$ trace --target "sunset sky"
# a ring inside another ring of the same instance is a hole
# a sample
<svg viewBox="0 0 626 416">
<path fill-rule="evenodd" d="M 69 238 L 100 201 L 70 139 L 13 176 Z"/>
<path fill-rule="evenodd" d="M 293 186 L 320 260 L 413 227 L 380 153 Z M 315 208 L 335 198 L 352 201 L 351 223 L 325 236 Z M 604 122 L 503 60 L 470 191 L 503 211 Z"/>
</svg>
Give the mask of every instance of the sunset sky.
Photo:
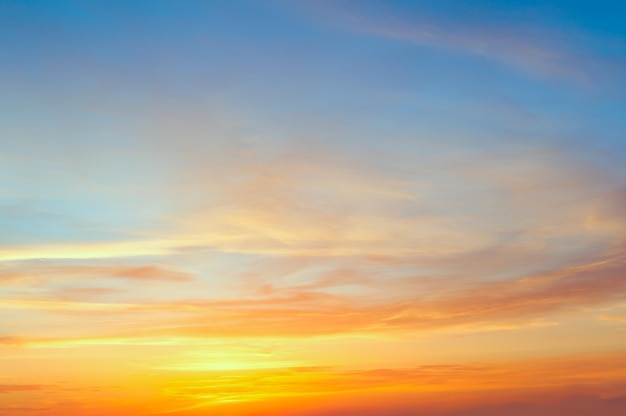
<svg viewBox="0 0 626 416">
<path fill-rule="evenodd" d="M 0 0 L 0 416 L 624 416 L 626 410 L 626 3 L 615 0 Z"/>
</svg>

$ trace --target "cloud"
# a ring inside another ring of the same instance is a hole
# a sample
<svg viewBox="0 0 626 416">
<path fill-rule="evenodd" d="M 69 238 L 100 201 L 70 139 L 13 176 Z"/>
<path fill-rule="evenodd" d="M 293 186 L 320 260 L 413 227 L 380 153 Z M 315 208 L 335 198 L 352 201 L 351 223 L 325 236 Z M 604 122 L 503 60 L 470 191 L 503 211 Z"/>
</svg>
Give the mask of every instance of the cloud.
<svg viewBox="0 0 626 416">
<path fill-rule="evenodd" d="M 119 269 L 110 275 L 110 276 L 128 279 L 145 280 L 161 280 L 184 281 L 190 281 L 192 278 L 189 274 L 178 271 L 165 269 L 165 268 L 153 266 L 145 266 L 141 267 Z"/>
<path fill-rule="evenodd" d="M 21 283 L 42 286 L 46 283 L 68 281 L 97 281 L 118 280 L 141 281 L 188 282 L 194 279 L 193 274 L 178 269 L 171 266 L 143 265 L 94 265 L 92 261 L 86 262 L 69 261 L 64 259 L 25 261 L 5 263 L 1 277 L 7 276 L 8 282 Z"/>
<path fill-rule="evenodd" d="M 45 385 L 31 384 L 0 384 L 0 394 L 5 393 L 22 392 L 37 391 L 41 391 L 50 387 Z"/>
<path fill-rule="evenodd" d="M 0 271 L 0 285 L 10 285 L 10 284 L 22 282 L 28 279 L 28 276 L 21 273 L 16 272 L 7 267 L 3 267 Z"/>
<path fill-rule="evenodd" d="M 0 338 L 0 345 L 5 346 L 17 346 L 22 345 L 22 344 L 24 340 L 23 339 L 19 337 L 7 336 L 3 336 L 1 337 Z"/>
<path fill-rule="evenodd" d="M 17 247 L 9 248 L 0 248 L 0 261 L 12 261 L 42 259 L 84 259 L 129 257 L 149 255 L 162 255 L 171 253 L 171 247 L 176 244 L 168 240 L 167 242 L 151 240 L 149 241 L 125 241 L 105 243 L 69 243 L 38 246 Z"/>
<path fill-rule="evenodd" d="M 407 42 L 423 47 L 480 57 L 503 64 L 532 76 L 580 83 L 588 85 L 624 69 L 624 63 L 592 52 L 579 45 L 589 43 L 590 39 L 575 28 L 558 32 L 531 22 L 520 22 L 510 18 L 475 19 L 470 16 L 455 16 L 453 12 L 445 16 L 430 11 L 427 5 L 420 5 L 419 11 L 392 7 L 381 2 L 316 2 L 314 7 L 305 8 L 308 12 L 343 30 Z"/>
<path fill-rule="evenodd" d="M 52 296 L 61 300 L 89 300 L 106 296 L 110 296 L 123 294 L 124 290 L 120 289 L 103 287 L 78 287 L 67 286 L 54 290 Z"/>
<path fill-rule="evenodd" d="M 295 337 L 340 334 L 420 333 L 447 330 L 479 331 L 497 329 L 512 329 L 527 326 L 546 325 L 545 318 L 561 312 L 578 310 L 583 307 L 621 301 L 626 297 L 626 285 L 622 278 L 626 267 L 623 256 L 612 259 L 503 282 L 483 282 L 436 296 L 413 297 L 409 295 L 397 301 L 369 304 L 358 297 L 321 292 L 327 286 L 279 289 L 274 288 L 261 297 L 240 299 L 192 300 L 169 302 L 143 302 L 135 304 L 5 300 L 0 302 L 1 308 L 59 311 L 81 315 L 95 312 L 133 315 L 140 311 L 145 318 L 135 325 L 132 318 L 121 327 L 117 325 L 108 327 L 110 336 L 125 337 L 132 343 L 135 338 L 139 344 L 144 339 L 169 337 L 199 339 L 215 337 L 256 337 L 260 336 Z M 380 281 L 380 287 L 384 288 L 386 282 Z M 145 324 L 152 314 L 155 318 Z M 355 282 L 349 277 L 348 283 Z"/>
<path fill-rule="evenodd" d="M 598 415 L 607 416 L 618 416 L 623 414 L 626 410 L 626 396 L 602 397 L 590 395 L 584 396 L 572 396 L 556 400 L 538 403 L 523 401 L 516 402 L 497 405 L 488 405 L 442 413 L 442 416 L 497 416 L 505 414 L 512 416 L 545 416 L 560 415 L 583 416 L 594 416 Z"/>
<path fill-rule="evenodd" d="M 74 311 L 93 312 L 120 311 L 132 309 L 141 309 L 145 305 L 118 303 L 90 302 L 62 301 L 34 300 L 14 299 L 2 299 L 0 302 L 0 309 L 29 310 L 58 311 Z"/>
<path fill-rule="evenodd" d="M 482 282 L 464 289 L 451 290 L 446 295 L 413 297 L 407 296 L 398 301 L 369 306 L 347 296 L 327 294 L 313 290 L 293 288 L 275 291 L 272 296 L 256 299 L 187 302 L 183 304 L 198 312 L 197 318 L 184 318 L 185 325 L 176 325 L 175 321 L 170 322 L 171 329 L 155 330 L 190 336 L 263 335 L 310 335 L 357 332 L 429 331 L 453 328 L 481 329 L 499 326 L 537 324 L 535 319 L 566 310 L 573 310 L 586 306 L 621 301 L 626 297 L 626 284 L 622 278 L 626 265 L 624 256 L 610 259 L 501 282 Z M 213 313 L 220 316 L 218 325 L 202 324 L 204 314 L 209 318 Z M 379 286 L 384 298 L 385 282 L 384 277 Z M 439 283 L 442 287 L 447 284 L 445 280 Z M 350 276 L 346 284 L 354 282 Z"/>
<path fill-rule="evenodd" d="M 600 319 L 607 321 L 612 321 L 620 323 L 621 322 L 626 323 L 626 314 L 621 314 L 623 315 L 609 315 L 601 316 Z"/>
<path fill-rule="evenodd" d="M 409 405 L 398 403 L 390 403 L 382 406 L 378 403 L 373 403 L 368 406 L 355 404 L 339 406 L 335 409 L 313 410 L 290 413 L 296 416 L 377 416 L 383 414 L 391 416 L 424 416 L 428 415 L 441 416 L 499 416 L 503 415 L 518 416 L 546 416 L 561 415 L 584 416 L 621 416 L 626 410 L 626 396 L 620 396 L 604 397 L 592 395 L 573 395 L 565 397 L 558 395 L 554 397 L 529 397 L 522 393 L 505 403 L 475 405 L 457 402 L 457 410 L 442 410 L 447 406 L 439 404 L 418 404 Z"/>
<path fill-rule="evenodd" d="M 247 282 L 242 289 L 249 292 L 243 296 L 234 298 L 205 299 L 201 297 L 175 301 L 87 302 L 78 300 L 6 299 L 0 301 L 0 308 L 25 311 L 32 310 L 60 312 L 76 318 L 91 316 L 95 311 L 103 318 L 108 314 L 127 315 L 129 320 L 118 320 L 98 328 L 97 333 L 133 339 L 156 337 L 208 338 L 213 337 L 254 337 L 261 336 L 294 337 L 338 334 L 415 333 L 449 330 L 479 331 L 548 324 L 545 319 L 563 312 L 571 312 L 587 307 L 623 302 L 626 297 L 626 283 L 622 277 L 626 269 L 626 256 L 597 254 L 585 261 L 549 270 L 501 280 L 483 276 L 463 282 L 456 280 L 453 287 L 445 276 L 407 277 L 403 276 L 389 277 L 389 270 L 399 266 L 395 263 L 379 265 L 367 259 L 350 258 L 345 260 L 353 266 L 349 270 L 329 262 L 315 274 L 310 268 L 311 263 L 320 266 L 317 259 L 307 259 L 302 263 L 296 261 L 286 268 L 277 262 L 264 269 L 255 268 L 261 275 L 259 279 L 246 273 L 240 281 Z M 293 273 L 305 271 L 304 280 L 294 280 Z M 493 256 L 486 252 L 482 261 L 489 261 Z M 272 274 L 282 269 L 284 274 Z M 136 318 L 138 311 L 142 316 L 141 320 Z M 367 270 L 375 266 L 377 271 Z"/>
<path fill-rule="evenodd" d="M 448 259 L 454 256 L 488 249 L 506 238 L 515 238 L 510 247 L 525 252 L 549 249 L 550 242 L 571 238 L 566 247 L 593 242 L 610 234 L 608 227 L 584 225 L 596 205 L 600 203 L 606 188 L 597 186 L 595 179 L 601 175 L 583 167 L 574 165 L 561 155 L 539 151 L 502 157 L 496 155 L 432 161 L 416 157 L 412 168 L 392 174 L 375 169 L 354 158 L 312 153 L 279 155 L 264 162 L 242 166 L 236 163 L 223 174 L 227 179 L 214 182 L 204 198 L 195 198 L 193 206 L 171 217 L 172 234 L 189 245 L 213 247 L 218 252 L 255 254 L 274 256 L 364 256 L 428 260 L 433 258 Z M 206 177 L 198 171 L 196 181 L 203 181 Z M 385 166 L 389 161 L 382 159 L 376 163 Z M 386 193 L 369 191 L 373 189 L 385 189 Z M 463 210 L 456 202 L 463 199 Z"/>
</svg>

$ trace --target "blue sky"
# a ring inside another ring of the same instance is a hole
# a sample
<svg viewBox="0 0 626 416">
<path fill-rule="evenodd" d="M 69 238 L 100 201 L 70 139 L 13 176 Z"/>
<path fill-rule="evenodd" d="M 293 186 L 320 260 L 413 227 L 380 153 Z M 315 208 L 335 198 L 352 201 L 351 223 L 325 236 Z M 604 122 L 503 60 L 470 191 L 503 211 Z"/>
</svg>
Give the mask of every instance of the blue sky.
<svg viewBox="0 0 626 416">
<path fill-rule="evenodd" d="M 158 191 L 160 186 L 174 187 L 189 151 L 206 152 L 206 164 L 214 163 L 213 152 L 253 152 L 252 158 L 271 158 L 283 152 L 337 151 L 357 166 L 373 166 L 394 176 L 412 175 L 404 166 L 462 159 L 550 153 L 590 171 L 602 170 L 611 188 L 623 171 L 623 90 L 624 40 L 606 7 L 568 2 L 431 2 L 373 1 L 301 2 L 279 1 L 253 2 L 70 2 L 3 2 L 4 38 L 9 40 L 2 52 L 4 158 L 8 160 L 4 201 L 14 217 L 8 226 L 21 231 L 19 240 L 105 240 L 142 234 L 178 209 L 171 193 Z M 467 186 L 442 168 L 423 172 L 451 188 L 437 191 L 446 198 Z M 461 205 L 444 208 L 451 213 L 468 209 Z M 5 235 L 6 244 L 17 237 Z M 170 151 L 182 153 L 172 159 Z"/>
</svg>

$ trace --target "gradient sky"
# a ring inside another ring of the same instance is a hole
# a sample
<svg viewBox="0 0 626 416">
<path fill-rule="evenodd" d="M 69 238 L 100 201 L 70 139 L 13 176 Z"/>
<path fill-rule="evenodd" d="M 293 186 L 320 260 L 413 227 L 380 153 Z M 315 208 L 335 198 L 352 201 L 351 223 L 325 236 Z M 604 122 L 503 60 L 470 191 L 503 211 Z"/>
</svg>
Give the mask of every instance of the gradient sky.
<svg viewBox="0 0 626 416">
<path fill-rule="evenodd" d="M 240 416 L 616 416 L 626 414 L 626 51 L 625 4 L 619 1 L 363 0 L 0 0 L 0 413 L 4 415 L 64 416 L 211 415 Z"/>
</svg>

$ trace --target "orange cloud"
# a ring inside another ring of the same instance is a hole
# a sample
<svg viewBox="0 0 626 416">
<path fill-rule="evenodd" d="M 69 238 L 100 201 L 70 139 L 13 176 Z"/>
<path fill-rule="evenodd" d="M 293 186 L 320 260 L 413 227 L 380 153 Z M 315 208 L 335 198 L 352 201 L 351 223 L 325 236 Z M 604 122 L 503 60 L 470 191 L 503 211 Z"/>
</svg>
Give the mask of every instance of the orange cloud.
<svg viewBox="0 0 626 416">
<path fill-rule="evenodd" d="M 140 281 L 161 281 L 184 282 L 193 280 L 193 274 L 169 266 L 143 265 L 139 266 L 105 265 L 87 265 L 82 262 L 57 260 L 8 262 L 4 264 L 4 274 L 10 282 L 19 283 L 29 283 L 41 286 L 44 282 L 75 281 L 92 281 L 102 279 L 124 279 Z"/>
<path fill-rule="evenodd" d="M 43 385 L 31 384 L 33 385 L 25 384 L 0 384 L 0 393 L 7 393 L 27 391 L 39 391 L 48 388 L 48 386 Z"/>
</svg>

